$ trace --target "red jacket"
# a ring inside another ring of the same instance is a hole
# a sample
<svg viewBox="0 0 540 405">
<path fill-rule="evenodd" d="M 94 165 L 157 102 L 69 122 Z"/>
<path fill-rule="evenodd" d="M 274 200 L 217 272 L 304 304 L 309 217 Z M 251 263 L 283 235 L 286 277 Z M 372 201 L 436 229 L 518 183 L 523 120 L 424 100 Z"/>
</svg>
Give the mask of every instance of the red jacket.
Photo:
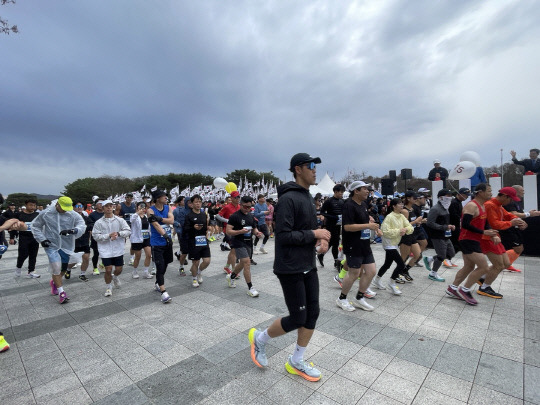
<svg viewBox="0 0 540 405">
<path fill-rule="evenodd" d="M 484 204 L 487 214 L 487 220 L 492 229 L 499 230 L 504 230 L 508 229 L 512 227 L 511 220 L 518 217 L 515 215 L 510 213 L 503 208 L 501 203 L 495 197 L 488 201 Z"/>
</svg>

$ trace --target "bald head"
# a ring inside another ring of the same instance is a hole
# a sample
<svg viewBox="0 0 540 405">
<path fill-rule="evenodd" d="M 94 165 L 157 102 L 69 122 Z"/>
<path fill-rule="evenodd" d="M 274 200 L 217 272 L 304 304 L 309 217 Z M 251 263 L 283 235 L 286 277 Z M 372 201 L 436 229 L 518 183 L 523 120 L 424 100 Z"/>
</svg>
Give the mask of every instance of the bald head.
<svg viewBox="0 0 540 405">
<path fill-rule="evenodd" d="M 520 185 L 513 185 L 512 187 L 515 189 L 518 197 L 523 198 L 524 194 L 524 188 Z"/>
</svg>

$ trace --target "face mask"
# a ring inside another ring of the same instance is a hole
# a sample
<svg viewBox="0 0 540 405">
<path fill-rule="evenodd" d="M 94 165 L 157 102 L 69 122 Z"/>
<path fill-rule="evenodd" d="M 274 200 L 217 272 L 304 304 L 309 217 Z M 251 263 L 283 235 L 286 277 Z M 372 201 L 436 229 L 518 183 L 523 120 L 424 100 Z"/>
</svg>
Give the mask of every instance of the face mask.
<svg viewBox="0 0 540 405">
<path fill-rule="evenodd" d="M 442 206 L 446 209 L 448 209 L 451 203 L 452 199 L 452 197 L 442 196 L 444 197 L 440 197 L 439 200 Z"/>
</svg>

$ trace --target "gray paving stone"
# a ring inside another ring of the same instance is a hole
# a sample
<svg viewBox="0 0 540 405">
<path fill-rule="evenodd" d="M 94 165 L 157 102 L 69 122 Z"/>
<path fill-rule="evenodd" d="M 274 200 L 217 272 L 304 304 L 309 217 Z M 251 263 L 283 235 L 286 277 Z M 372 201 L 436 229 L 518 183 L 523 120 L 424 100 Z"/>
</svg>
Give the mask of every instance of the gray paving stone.
<svg viewBox="0 0 540 405">
<path fill-rule="evenodd" d="M 435 404 L 454 405 L 465 405 L 466 403 L 447 396 L 439 392 L 423 387 L 419 391 L 417 395 L 412 403 L 415 405 L 431 405 Z"/>
<path fill-rule="evenodd" d="M 356 404 L 368 388 L 347 379 L 339 375 L 335 374 L 324 382 L 322 386 L 318 388 L 317 392 L 341 404 L 347 405 L 350 404 Z"/>
<path fill-rule="evenodd" d="M 340 404 L 340 403 L 333 400 L 322 394 L 317 391 L 316 391 L 306 399 L 307 400 L 302 403 L 302 405 L 336 405 Z"/>
<path fill-rule="evenodd" d="M 384 371 L 413 382 L 419 384 L 423 383 L 430 369 L 426 367 L 398 358 L 394 358 Z"/>
<path fill-rule="evenodd" d="M 473 383 L 476 371 L 480 358 L 481 352 L 451 344 L 445 343 L 438 356 L 431 368 L 438 371 Z"/>
<path fill-rule="evenodd" d="M 370 388 L 380 393 L 398 401 L 408 404 L 412 402 L 420 388 L 420 385 L 396 376 L 387 372 L 383 372 L 377 379 Z"/>
<path fill-rule="evenodd" d="M 532 403 L 540 404 L 540 368 L 538 367 L 528 365 L 524 365 L 524 399 Z"/>
<path fill-rule="evenodd" d="M 338 335 L 343 339 L 348 340 L 361 345 L 365 345 L 375 337 L 384 327 L 383 325 L 361 319 L 355 326 Z"/>
<path fill-rule="evenodd" d="M 491 389 L 475 384 L 474 384 L 472 388 L 468 403 L 470 405 L 523 405 L 523 400 L 519 398 L 513 397 Z"/>
<path fill-rule="evenodd" d="M 440 351 L 444 344 L 444 342 L 424 337 L 420 335 L 412 335 L 410 338 L 400 351 L 398 352 L 396 356 L 402 359 L 427 367 L 431 367 L 436 359 Z"/>
<path fill-rule="evenodd" d="M 127 386 L 122 389 L 111 394 L 99 400 L 94 402 L 95 404 L 106 405 L 120 405 L 124 404 L 137 405 L 145 405 L 151 403 L 141 390 L 134 384 Z"/>
<path fill-rule="evenodd" d="M 40 386 L 33 388 L 34 395 L 37 402 L 50 400 L 54 397 L 66 392 L 72 391 L 81 387 L 81 383 L 75 374 L 73 373 L 56 379 Z"/>
<path fill-rule="evenodd" d="M 529 339 L 540 340 L 540 322 L 537 322 L 529 320 L 525 320 L 525 330 L 524 337 Z"/>
<path fill-rule="evenodd" d="M 518 398 L 523 398 L 523 364 L 499 357 L 494 356 L 489 354 L 483 353 L 480 360 L 475 378 L 474 383 L 506 394 Z M 501 373 L 504 373 L 504 378 L 501 378 Z"/>
<path fill-rule="evenodd" d="M 528 365 L 537 366 L 535 367 L 540 367 L 540 339 L 524 339 L 524 344 L 523 361 Z"/>
<path fill-rule="evenodd" d="M 537 306 L 527 305 L 525 307 L 525 319 L 540 322 L 540 307 Z"/>
<path fill-rule="evenodd" d="M 366 346 L 379 351 L 395 356 L 399 351 L 407 342 L 412 335 L 412 332 L 407 331 L 387 326 L 374 337 Z"/>
<path fill-rule="evenodd" d="M 340 313 L 336 313 L 332 318 L 318 327 L 318 330 L 331 334 L 335 336 L 339 336 L 343 333 L 351 329 L 359 323 L 361 320 L 349 314 Z"/>
<path fill-rule="evenodd" d="M 391 398 L 369 388 L 358 403 L 358 404 L 367 405 L 395 405 L 402 404 L 404 403 Z"/>
<path fill-rule="evenodd" d="M 371 386 L 373 383 L 381 373 L 381 370 L 360 362 L 353 359 L 351 359 L 337 371 L 337 374 L 364 386 L 367 387 Z"/>
<path fill-rule="evenodd" d="M 19 392 L 15 394 L 10 395 L 4 398 L 0 398 L 3 405 L 25 405 L 36 404 L 36 402 L 32 390 L 24 390 L 26 391 Z"/>
<path fill-rule="evenodd" d="M 131 385 L 133 383 L 129 377 L 125 373 L 121 372 L 117 372 L 109 375 L 105 378 L 86 384 L 84 387 L 94 402 L 108 396 L 126 387 Z"/>
<path fill-rule="evenodd" d="M 442 373 L 431 369 L 422 386 L 456 399 L 463 402 L 467 402 L 473 384 L 471 382 Z"/>
<path fill-rule="evenodd" d="M 524 354 L 523 352 L 524 344 L 523 339 L 514 336 L 496 332 L 491 332 L 487 334 L 483 349 L 483 352 L 486 353 L 516 361 L 522 363 Z"/>
<path fill-rule="evenodd" d="M 283 378 L 264 392 L 264 396 L 270 399 L 275 404 L 279 404 L 290 405 L 290 398 L 295 398 L 296 403 L 302 403 L 315 391 L 290 378 Z M 296 380 L 303 378 L 296 375 Z"/>
<path fill-rule="evenodd" d="M 4 401 L 6 399 L 29 390 L 30 390 L 30 386 L 27 378 L 25 376 L 20 378 L 13 378 L 6 380 L 2 383 L 2 388 L 0 391 L 0 400 Z"/>
<path fill-rule="evenodd" d="M 76 320 L 68 314 L 62 315 L 40 320 L 38 320 L 12 327 L 12 332 L 14 336 L 14 341 L 20 341 L 41 335 L 67 327 L 76 325 Z"/>
<path fill-rule="evenodd" d="M 367 347 L 363 347 L 353 358 L 353 359 L 360 362 L 378 369 L 383 370 L 393 360 L 393 356 L 387 354 Z"/>
</svg>

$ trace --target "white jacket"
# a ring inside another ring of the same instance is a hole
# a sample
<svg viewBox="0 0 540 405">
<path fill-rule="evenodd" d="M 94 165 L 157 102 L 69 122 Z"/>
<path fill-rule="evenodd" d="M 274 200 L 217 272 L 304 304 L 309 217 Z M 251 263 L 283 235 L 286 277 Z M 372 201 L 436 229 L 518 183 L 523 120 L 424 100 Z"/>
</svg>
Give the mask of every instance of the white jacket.
<svg viewBox="0 0 540 405">
<path fill-rule="evenodd" d="M 115 216 L 111 218 L 106 218 L 105 216 L 96 221 L 92 230 L 92 236 L 97 242 L 99 254 L 102 258 L 112 258 L 124 255 L 125 241 L 130 236 L 131 232 L 130 228 L 126 221 L 122 218 Z M 117 239 L 111 241 L 110 234 L 117 231 L 119 235 Z"/>
<path fill-rule="evenodd" d="M 141 243 L 144 241 L 142 233 L 142 220 L 140 216 L 136 213 L 135 213 L 133 214 L 132 214 L 130 219 L 131 225 L 131 232 L 130 241 L 133 243 Z M 151 232 L 151 229 L 149 227 L 148 232 Z M 151 224 L 150 227 L 152 226 Z"/>
</svg>

